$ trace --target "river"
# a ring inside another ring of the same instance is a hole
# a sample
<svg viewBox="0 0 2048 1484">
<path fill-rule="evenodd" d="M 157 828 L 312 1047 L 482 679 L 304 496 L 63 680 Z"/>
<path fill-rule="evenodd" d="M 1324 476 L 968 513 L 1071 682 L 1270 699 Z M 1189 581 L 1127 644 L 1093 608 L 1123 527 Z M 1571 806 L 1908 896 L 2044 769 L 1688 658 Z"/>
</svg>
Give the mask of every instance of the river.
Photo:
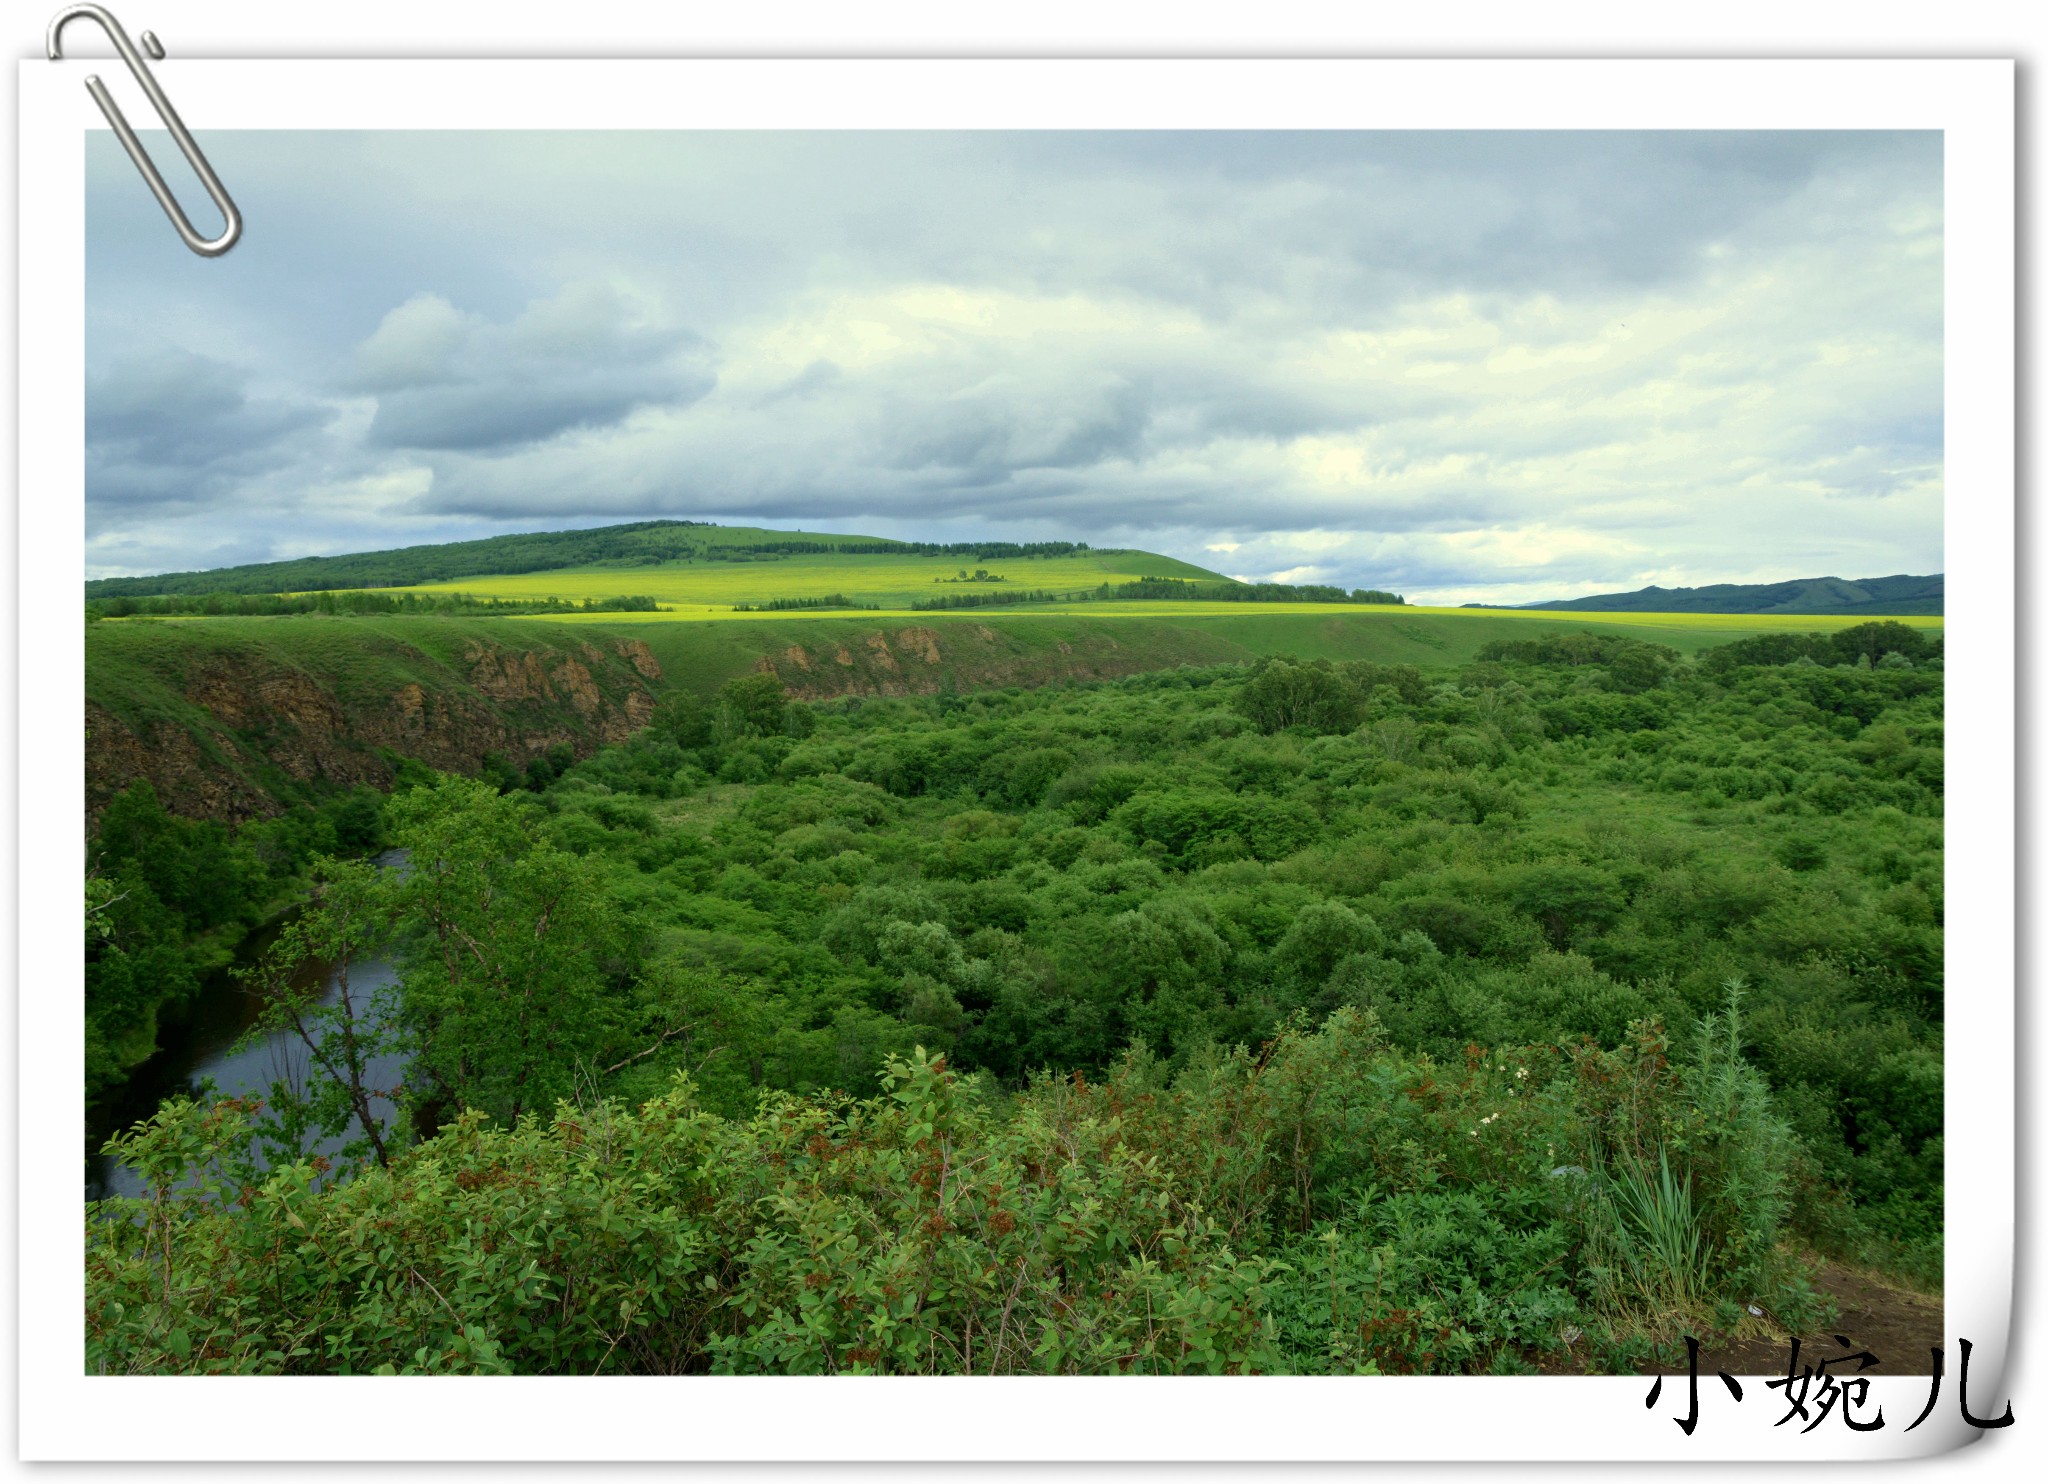
<svg viewBox="0 0 2048 1484">
<path fill-rule="evenodd" d="M 159 1026 L 158 1051 L 134 1070 L 127 1082 L 87 1109 L 85 1199 L 148 1194 L 136 1173 L 99 1150 L 109 1136 L 151 1116 L 166 1098 L 196 1091 L 202 1078 L 210 1078 L 221 1096 L 265 1096 L 275 1080 L 302 1086 L 310 1059 L 307 1048 L 291 1033 L 276 1033 L 238 1051 L 236 1046 L 257 1020 L 258 1002 L 226 967 L 207 977 L 191 1004 Z M 351 996 L 360 1015 L 372 996 L 395 980 L 395 968 L 387 959 L 356 959 L 348 972 Z M 304 988 L 319 984 L 322 1004 L 337 1003 L 340 991 L 335 964 L 316 961 L 303 965 L 294 982 Z M 283 921 L 255 931 L 237 947 L 232 969 L 252 965 L 277 937 Z M 396 1088 L 405 1070 L 405 1058 L 393 1055 L 372 1060 L 367 1080 L 371 1087 Z M 332 1154 L 361 1131 L 354 1122 L 346 1134 L 317 1144 L 306 1152 Z M 372 1111 L 386 1127 L 395 1109 L 388 1099 L 372 1099 Z M 403 865 L 403 851 L 386 851 L 372 860 L 382 867 Z"/>
</svg>

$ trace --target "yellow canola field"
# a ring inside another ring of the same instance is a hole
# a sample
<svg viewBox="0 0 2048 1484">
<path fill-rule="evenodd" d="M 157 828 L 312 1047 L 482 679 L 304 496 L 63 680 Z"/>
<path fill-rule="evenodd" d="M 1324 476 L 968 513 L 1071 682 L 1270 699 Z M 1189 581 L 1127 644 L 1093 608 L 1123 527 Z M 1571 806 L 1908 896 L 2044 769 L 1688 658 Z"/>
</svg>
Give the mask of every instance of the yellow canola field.
<svg viewBox="0 0 2048 1484">
<path fill-rule="evenodd" d="M 831 554 L 784 559 L 558 569 L 532 573 L 476 577 L 381 592 L 460 593 L 482 598 L 566 599 L 649 596 L 665 607 L 729 612 L 736 604 L 842 595 L 854 601 L 907 610 L 913 601 L 946 596 L 1035 591 L 1074 592 L 1153 576 L 1215 581 L 1215 575 L 1168 558 L 1137 552 L 1034 559 L 993 559 L 981 562 L 955 557 Z M 960 581 L 978 568 L 1002 581 Z"/>
</svg>

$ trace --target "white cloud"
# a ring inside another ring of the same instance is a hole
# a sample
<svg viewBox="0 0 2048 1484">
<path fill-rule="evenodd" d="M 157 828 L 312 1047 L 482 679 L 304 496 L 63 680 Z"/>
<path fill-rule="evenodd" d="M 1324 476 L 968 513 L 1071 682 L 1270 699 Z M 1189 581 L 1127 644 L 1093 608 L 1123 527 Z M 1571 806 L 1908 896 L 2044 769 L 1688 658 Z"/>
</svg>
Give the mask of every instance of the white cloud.
<svg viewBox="0 0 2048 1484">
<path fill-rule="evenodd" d="M 133 192 L 119 151 L 92 151 L 88 354 L 97 371 L 93 560 L 148 570 L 265 544 L 397 545 L 422 530 L 479 533 L 665 514 L 917 533 L 1082 539 L 1150 547 L 1251 572 L 1503 601 L 1683 581 L 1937 570 L 1941 562 L 1941 180 L 1939 138 L 1904 136 L 606 136 L 528 141 L 518 151 L 489 136 L 328 136 L 274 155 L 262 136 L 234 136 L 239 178 L 281 240 L 252 241 L 234 294 L 215 275 L 166 283 L 113 223 Z M 127 377 L 95 358 L 150 306 L 178 353 L 227 365 L 222 343 L 239 345 L 233 375 Z M 229 441 L 192 451 L 180 430 L 198 419 Z M 161 222 L 119 215 L 152 244 Z"/>
</svg>

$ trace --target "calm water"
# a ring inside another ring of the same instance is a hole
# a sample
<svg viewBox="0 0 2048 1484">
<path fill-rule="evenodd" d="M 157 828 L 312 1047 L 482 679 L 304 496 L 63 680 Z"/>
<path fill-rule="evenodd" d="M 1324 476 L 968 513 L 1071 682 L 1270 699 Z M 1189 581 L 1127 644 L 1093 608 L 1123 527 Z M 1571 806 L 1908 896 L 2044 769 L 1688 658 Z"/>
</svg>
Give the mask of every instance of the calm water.
<svg viewBox="0 0 2048 1484">
<path fill-rule="evenodd" d="M 98 1151 L 110 1135 L 150 1117 L 165 1098 L 196 1091 L 202 1078 L 210 1078 L 220 1096 L 266 1096 L 276 1080 L 303 1086 L 311 1056 L 295 1034 L 274 1034 L 237 1052 L 236 1045 L 256 1022 L 258 1005 L 253 996 L 225 969 L 210 976 L 179 1020 L 161 1025 L 158 1052 L 135 1070 L 127 1083 L 87 1110 L 85 1199 L 144 1195 L 146 1191 L 133 1171 Z M 382 959 L 361 959 L 350 965 L 349 988 L 359 1016 L 372 996 L 395 979 L 393 965 Z M 305 965 L 294 981 L 304 988 L 319 984 L 323 1004 L 337 1003 L 340 990 L 333 963 L 316 962 Z M 238 968 L 254 963 L 277 937 L 281 923 L 258 931 L 238 947 L 233 965 Z M 405 1069 L 404 1058 L 395 1056 L 372 1060 L 367 1081 L 373 1087 L 396 1088 Z M 317 1144 L 307 1152 L 331 1154 L 362 1131 L 353 1123 L 346 1135 Z M 373 1114 L 387 1127 L 394 1110 L 388 1099 L 372 1099 Z M 386 867 L 402 864 L 402 852 L 391 851 L 375 857 L 375 863 Z"/>
</svg>

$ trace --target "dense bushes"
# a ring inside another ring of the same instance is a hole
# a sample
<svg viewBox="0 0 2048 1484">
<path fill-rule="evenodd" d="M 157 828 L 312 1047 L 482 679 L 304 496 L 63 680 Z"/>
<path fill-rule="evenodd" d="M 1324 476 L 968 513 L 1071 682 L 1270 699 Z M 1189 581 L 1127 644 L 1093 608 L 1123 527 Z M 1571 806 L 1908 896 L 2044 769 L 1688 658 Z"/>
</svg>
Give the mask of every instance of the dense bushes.
<svg viewBox="0 0 2048 1484">
<path fill-rule="evenodd" d="M 1942 637 L 1893 620 L 1882 620 L 1837 630 L 1831 633 L 1767 634 L 1708 649 L 1700 658 L 1701 668 L 1708 674 L 1723 675 L 1745 665 L 1779 666 L 1804 662 L 1821 666 L 1846 665 L 1868 668 L 1884 663 L 1887 668 L 1910 669 L 1922 664 L 1939 665 L 1942 653 Z"/>
<path fill-rule="evenodd" d="M 1326 661 L 1301 664 L 1281 659 L 1256 662 L 1235 698 L 1235 707 L 1261 730 L 1268 733 L 1297 728 L 1319 733 L 1347 732 L 1361 724 L 1381 687 L 1386 687 L 1391 698 L 1411 706 L 1421 703 L 1425 693 L 1421 672 L 1411 665 L 1385 666 L 1356 661 L 1334 666 Z"/>
<path fill-rule="evenodd" d="M 416 791 L 392 812 L 399 842 L 441 858 L 479 831 L 500 842 L 445 920 L 495 956 L 471 991 L 414 960 L 412 1099 L 450 1119 L 466 1103 L 488 1112 L 314 1197 L 242 1172 L 250 1206 L 119 1215 L 176 1225 L 172 1264 L 189 1263 L 192 1312 L 141 1317 L 146 1258 L 119 1224 L 94 1228 L 105 1363 L 653 1369 L 959 1369 L 971 1341 L 979 1369 L 1517 1369 L 1569 1332 L 1606 1345 L 1750 1294 L 1781 1315 L 1805 1300 L 1779 1244 L 1784 1234 L 1935 1281 L 1941 1238 L 1941 674 L 1925 666 L 1680 665 L 1611 645 L 1567 656 L 1507 650 L 1457 672 L 1277 662 L 1145 675 L 1112 685 L 798 706 L 762 685 L 665 705 L 649 733 L 503 796 L 454 782 Z M 391 1335 L 295 1357 L 276 1315 L 223 1319 L 209 1293 L 257 1248 L 264 1200 L 328 1224 L 291 1291 L 328 1293 L 300 1326 L 347 1333 L 366 1304 Z M 437 1223 L 486 1215 L 490 1190 L 524 1211 L 530 1179 L 584 1191 L 473 1259 L 475 1271 L 427 1266 Z M 322 1267 L 422 1200 L 414 1286 Z M 614 1218 L 686 1248 L 673 1271 L 636 1268 L 606 1245 Z M 542 922 L 580 942 L 573 960 L 519 966 Z M 392 907 L 415 949 L 445 941 L 423 902 Z M 249 1322 L 284 1359 L 197 1340 Z M 590 1163 L 597 1118 L 643 1163 Z M 949 1150 L 936 1185 L 920 1176 L 942 1103 Z M 1002 1187 L 955 1208 L 963 1159 Z M 541 1259 L 542 1290 L 517 1290 L 515 1252 Z M 457 1324 L 427 1286 L 478 1293 Z M 566 891 L 592 906 L 580 925 L 548 915 Z M 944 1272 L 943 1292 L 905 1299 L 907 1276 Z M 586 1202 L 594 1267 L 572 1272 Z M 512 1283 L 517 1313 L 483 1300 Z"/>
<path fill-rule="evenodd" d="M 1612 1053 L 1539 1047 L 1467 1054 L 1450 1067 L 1391 1049 L 1370 1017 L 1341 1010 L 1318 1032 L 1290 1026 L 1262 1053 L 1204 1054 L 1174 1076 L 1143 1051 L 1123 1057 L 1106 1080 L 1043 1076 L 1012 1102 L 922 1053 L 890 1063 L 874 1098 L 771 1096 L 745 1121 L 708 1114 L 686 1077 L 642 1104 L 567 1103 L 506 1128 L 473 1111 L 393 1165 L 322 1190 L 311 1163 L 257 1173 L 241 1155 L 251 1108 L 175 1102 L 121 1144 L 154 1193 L 101 1208 L 88 1250 L 88 1363 L 94 1371 L 598 1373 L 1339 1373 L 1527 1368 L 1531 1356 L 1563 1351 L 1608 1314 L 1664 1301 L 1670 1277 L 1588 1170 L 1653 1149 L 1692 1161 L 1698 1276 L 1737 1301 L 1800 1302 L 1773 1267 L 1786 1143 L 1752 1140 L 1761 1114 L 1754 1074 L 1706 1062 L 1673 1075 L 1650 1031 Z M 1733 1054 L 1708 1031 L 1707 1055 Z"/>
</svg>

